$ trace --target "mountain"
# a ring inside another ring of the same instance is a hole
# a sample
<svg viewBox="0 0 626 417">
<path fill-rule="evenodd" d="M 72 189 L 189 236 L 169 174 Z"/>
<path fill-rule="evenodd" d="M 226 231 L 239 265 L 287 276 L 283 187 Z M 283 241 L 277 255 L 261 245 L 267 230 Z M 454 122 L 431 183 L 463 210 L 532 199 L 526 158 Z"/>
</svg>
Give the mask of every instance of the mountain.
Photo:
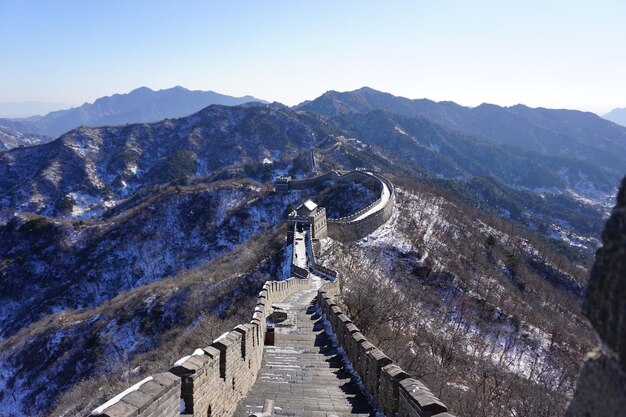
<svg viewBox="0 0 626 417">
<path fill-rule="evenodd" d="M 416 116 L 374 109 L 328 115 L 272 104 L 230 106 L 212 105 L 189 116 L 152 123 L 77 128 L 48 143 L 0 152 L 0 367 L 0 394 L 0 415 L 86 415 L 97 404 L 147 375 L 164 369 L 194 346 L 216 337 L 248 314 L 260 287 L 266 279 L 285 277 L 285 215 L 304 199 L 314 198 L 338 218 L 372 202 L 371 190 L 359 183 L 282 193 L 274 193 L 271 181 L 282 174 L 302 178 L 312 174 L 311 150 L 319 172 L 366 167 L 388 177 L 397 188 L 396 209 L 389 224 L 367 239 L 351 245 L 327 241 L 325 257 L 346 275 L 346 294 L 358 294 L 359 288 L 388 288 L 409 309 L 419 309 L 420 322 L 402 318 L 403 330 L 373 326 L 368 337 L 389 344 L 384 350 L 439 389 L 463 416 L 475 396 L 495 413 L 514 404 L 553 403 L 557 414 L 568 394 L 587 345 L 593 345 L 588 323 L 581 318 L 579 304 L 592 251 L 596 248 L 605 208 L 577 193 L 592 190 L 610 193 L 613 173 L 599 165 L 505 145 Z M 488 384 L 506 382 L 507 403 L 481 397 L 481 375 Z M 447 375 L 453 375 L 454 385 L 446 385 Z"/>
<path fill-rule="evenodd" d="M 15 149 L 0 154 L 0 219 L 8 219 L 17 213 L 26 211 L 41 214 L 52 215 L 69 212 L 78 215 L 92 209 L 101 209 L 127 197 L 139 188 L 199 176 L 205 176 L 232 165 L 253 164 L 276 161 L 286 165 L 302 151 L 329 136 L 329 126 L 309 115 L 267 106 L 246 106 L 230 107 L 213 105 L 187 118 L 167 120 L 158 123 L 96 128 L 82 127 L 69 132 L 53 142 L 38 146 Z M 71 202 L 71 207 L 64 206 L 64 201 Z"/>
<path fill-rule="evenodd" d="M 604 115 L 603 118 L 609 120 L 622 126 L 626 126 L 626 108 L 617 108 Z"/>
<path fill-rule="evenodd" d="M 51 112 L 44 116 L 36 116 L 20 119 L 0 119 L 0 126 L 18 132 L 43 136 L 40 142 L 45 142 L 47 137 L 55 138 L 64 133 L 80 126 L 95 126 L 118 125 L 133 123 L 146 123 L 159 121 L 168 118 L 176 118 L 192 114 L 212 104 L 231 105 L 237 105 L 252 102 L 264 102 L 251 96 L 235 97 L 221 94 L 211 91 L 192 91 L 179 86 L 168 89 L 154 91 L 146 87 L 142 87 L 125 94 L 118 94 L 100 98 L 91 103 L 86 103 L 79 107 Z M 12 143 L 2 141 L 7 148 L 15 147 Z"/>
<path fill-rule="evenodd" d="M 556 110 L 540 108 L 531 108 L 521 105 L 505 107 L 489 104 L 483 104 L 474 108 L 465 107 L 452 102 L 436 102 L 425 99 L 413 100 L 388 94 L 365 87 L 351 92 L 329 91 L 316 99 L 302 103 L 295 107 L 300 110 L 331 116 L 354 113 L 366 113 L 375 109 L 409 117 L 422 116 L 443 126 L 477 136 L 497 144 L 512 146 L 551 156 L 565 157 L 578 161 L 585 161 L 604 167 L 620 178 L 626 170 L 626 128 L 610 123 L 594 114 L 572 110 Z"/>
<path fill-rule="evenodd" d="M 376 110 L 368 113 L 346 114 L 336 118 L 340 126 L 365 143 L 376 145 L 386 149 L 391 152 L 401 150 L 402 156 L 429 171 L 446 178 L 467 179 L 474 177 L 491 176 L 499 179 L 510 186 L 533 190 L 550 190 L 554 192 L 570 189 L 581 194 L 587 194 L 590 185 L 597 190 L 599 195 L 612 194 L 618 177 L 604 167 L 563 157 L 552 156 L 532 150 L 526 150 L 504 145 L 497 145 L 478 136 L 471 135 L 434 124 L 430 120 L 420 117 L 406 117 Z"/>
<path fill-rule="evenodd" d="M 494 144 L 483 139 L 452 130 L 420 117 L 408 117 L 377 111 L 364 114 L 345 114 L 331 119 L 277 105 L 265 106 L 211 106 L 189 117 L 148 124 L 96 128 L 80 127 L 47 144 L 0 153 L 0 221 L 8 221 L 16 215 L 29 213 L 85 220 L 98 217 L 116 207 L 121 206 L 138 191 L 161 184 L 183 184 L 190 181 L 245 176 L 265 181 L 280 173 L 302 175 L 309 167 L 308 157 L 302 154 L 312 147 L 319 149 L 318 159 L 329 168 L 341 164 L 349 168 L 364 166 L 386 170 L 403 170 L 409 175 L 427 176 L 433 184 L 453 190 L 470 204 L 482 205 L 523 224 L 576 244 L 592 247 L 605 211 L 603 196 L 611 195 L 616 179 L 611 172 L 595 165 Z"/>
</svg>

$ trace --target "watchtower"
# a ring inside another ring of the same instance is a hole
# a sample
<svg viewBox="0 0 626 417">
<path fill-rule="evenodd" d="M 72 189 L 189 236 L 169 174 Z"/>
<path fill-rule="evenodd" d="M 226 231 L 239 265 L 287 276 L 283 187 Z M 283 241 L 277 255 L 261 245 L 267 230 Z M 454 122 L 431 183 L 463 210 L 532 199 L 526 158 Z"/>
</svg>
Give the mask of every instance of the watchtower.
<svg viewBox="0 0 626 417">
<path fill-rule="evenodd" d="M 292 178 L 288 176 L 279 176 L 275 181 L 275 188 L 277 192 L 288 192 L 289 190 L 289 182 Z"/>
<path fill-rule="evenodd" d="M 327 237 L 327 221 L 325 208 L 319 206 L 311 200 L 309 199 L 299 206 L 288 215 L 288 222 L 296 225 L 296 227 L 301 227 L 304 225 L 310 225 L 312 239 L 321 239 Z"/>
</svg>

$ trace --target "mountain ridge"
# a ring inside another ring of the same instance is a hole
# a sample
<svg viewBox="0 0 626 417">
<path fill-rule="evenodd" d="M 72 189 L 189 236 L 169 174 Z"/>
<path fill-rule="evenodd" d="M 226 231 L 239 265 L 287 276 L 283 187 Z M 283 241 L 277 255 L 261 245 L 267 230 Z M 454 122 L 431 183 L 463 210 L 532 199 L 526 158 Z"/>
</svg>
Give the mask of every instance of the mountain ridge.
<svg viewBox="0 0 626 417">
<path fill-rule="evenodd" d="M 333 117 L 343 114 L 358 113 L 366 113 L 373 110 L 381 110 L 407 117 L 421 116 L 446 127 L 475 135 L 495 143 L 513 146 L 554 156 L 565 156 L 578 160 L 589 160 L 594 163 L 610 168 L 619 176 L 626 171 L 626 128 L 607 121 L 592 113 L 575 110 L 557 110 L 542 108 L 533 108 L 523 105 L 504 107 L 486 103 L 473 108 L 465 107 L 450 101 L 438 102 L 427 99 L 410 99 L 393 95 L 365 87 L 357 90 L 345 92 L 330 91 L 313 100 L 301 103 L 294 108 Z"/>
<path fill-rule="evenodd" d="M 434 294 L 433 317 L 451 317 L 437 308 L 452 305 L 472 323 L 481 324 L 484 346 L 499 346 L 500 336 L 491 335 L 491 329 L 523 329 L 510 336 L 532 356 L 534 343 L 542 344 L 552 325 L 575 317 L 585 272 L 603 214 L 599 207 L 564 194 L 513 189 L 555 181 L 555 192 L 571 183 L 557 171 L 572 160 L 499 145 L 419 116 L 402 116 L 381 110 L 326 116 L 278 105 L 247 105 L 233 106 L 211 105 L 187 117 L 133 125 L 77 128 L 48 143 L 0 152 L 0 324 L 0 362 L 5 370 L 0 377 L 0 389 L 14 389 L 18 395 L 0 397 L 0 409 L 5 414 L 45 415 L 51 407 L 83 404 L 84 412 L 60 412 L 53 415 L 88 415 L 89 401 L 107 394 L 97 389 L 117 377 L 116 390 L 156 369 L 155 356 L 169 364 L 193 344 L 172 337 L 171 331 L 183 336 L 200 331 L 193 323 L 217 324 L 227 310 L 237 312 L 237 292 L 258 293 L 258 285 L 271 277 L 286 277 L 282 261 L 291 257 L 288 249 L 283 250 L 285 214 L 309 197 L 333 212 L 368 204 L 367 192 L 356 198 L 351 184 L 332 190 L 326 186 L 284 194 L 275 192 L 270 181 L 285 174 L 300 179 L 312 175 L 311 151 L 319 172 L 365 167 L 389 176 L 399 195 L 394 219 L 377 238 L 362 242 L 378 254 L 348 261 L 343 267 L 357 265 L 356 276 L 374 270 L 360 263 L 379 257 L 390 269 L 376 272 L 398 278 L 399 289 L 431 287 L 415 300 L 428 302 Z M 554 335 L 557 351 L 537 350 L 548 367 L 569 382 L 588 337 L 580 346 L 558 341 Z M 559 228 L 588 240 L 568 246 L 566 239 L 552 240 Z M 589 181 L 611 186 L 593 164 L 585 171 Z M 218 273 L 235 301 L 217 286 L 207 288 L 207 278 Z M 459 375 L 468 375 L 473 362 L 468 359 L 458 368 Z M 185 280 L 186 270 L 196 275 L 192 283 Z M 494 295 L 503 291 L 513 296 L 506 299 Z M 543 322 L 557 311 L 555 323 Z M 578 329 L 570 323 L 567 335 Z M 330 250 L 351 250 L 337 245 Z M 31 358 L 43 350 L 37 362 Z"/>
<path fill-rule="evenodd" d="M 98 98 L 92 103 L 85 103 L 80 106 L 51 112 L 43 116 L 34 116 L 26 118 L 12 119 L 0 119 L 0 127 L 11 133 L 15 136 L 17 132 L 24 134 L 38 135 L 42 137 L 40 142 L 47 141 L 80 126 L 99 127 L 109 125 L 121 125 L 131 123 L 146 123 L 155 122 L 169 118 L 177 118 L 190 115 L 210 105 L 216 104 L 225 105 L 239 105 L 251 102 L 267 103 L 248 95 L 241 97 L 234 97 L 210 91 L 190 90 L 180 86 L 155 91 L 145 86 L 135 89 L 128 93 L 115 94 Z M 0 134 L 0 140 L 6 149 L 20 145 L 19 141 L 9 141 L 10 137 L 7 133 L 6 138 Z"/>
</svg>

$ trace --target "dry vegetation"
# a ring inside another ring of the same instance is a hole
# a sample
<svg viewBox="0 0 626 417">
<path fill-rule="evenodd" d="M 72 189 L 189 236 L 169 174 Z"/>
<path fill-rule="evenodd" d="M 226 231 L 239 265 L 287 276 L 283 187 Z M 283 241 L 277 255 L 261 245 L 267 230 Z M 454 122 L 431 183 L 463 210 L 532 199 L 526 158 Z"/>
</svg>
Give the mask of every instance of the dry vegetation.
<svg viewBox="0 0 626 417">
<path fill-rule="evenodd" d="M 410 374 L 423 380 L 459 416 L 561 416 L 570 399 L 576 375 L 584 355 L 594 345 L 594 337 L 589 325 L 580 312 L 580 296 L 586 282 L 586 264 L 574 262 L 553 250 L 548 243 L 502 220 L 466 206 L 460 202 L 445 198 L 418 184 L 405 182 L 397 197 L 397 208 L 389 228 L 360 243 L 351 245 L 331 244 L 322 259 L 340 271 L 344 280 L 344 289 L 341 300 L 353 320 L 366 336 Z"/>
<path fill-rule="evenodd" d="M 274 279 L 280 270 L 282 259 L 281 251 L 286 231 L 280 227 L 270 238 L 256 238 L 196 270 L 182 272 L 175 277 L 146 285 L 123 293 L 94 309 L 78 311 L 67 311 L 50 316 L 17 333 L 0 345 L 0 351 L 17 356 L 40 349 L 44 346 L 52 346 L 51 352 L 39 354 L 33 366 L 45 370 L 56 369 L 57 374 L 48 377 L 59 384 L 55 405 L 46 413 L 53 416 L 73 416 L 88 415 L 92 409 L 147 375 L 168 370 L 173 362 L 198 347 L 207 346 L 215 338 L 236 325 L 250 320 L 258 291 L 266 279 Z M 62 339 L 57 352 L 50 338 Z M 131 340 L 125 340 L 124 336 L 130 336 Z"/>
</svg>

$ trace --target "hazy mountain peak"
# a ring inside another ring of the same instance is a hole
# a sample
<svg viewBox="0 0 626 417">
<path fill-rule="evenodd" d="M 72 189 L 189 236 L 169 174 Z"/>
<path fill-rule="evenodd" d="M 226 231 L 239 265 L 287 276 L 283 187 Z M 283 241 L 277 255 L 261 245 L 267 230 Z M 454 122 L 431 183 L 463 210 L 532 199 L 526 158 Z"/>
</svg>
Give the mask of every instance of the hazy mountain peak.
<svg viewBox="0 0 626 417">
<path fill-rule="evenodd" d="M 368 87 L 364 87 L 357 90 L 346 92 L 328 92 L 313 100 L 302 103 L 295 107 L 299 110 L 332 116 L 368 113 L 377 110 L 408 117 L 423 117 L 448 128 L 463 131 L 501 145 L 512 146 L 556 157 L 566 157 L 581 161 L 594 162 L 615 173 L 622 174 L 626 169 L 626 129 L 614 125 L 591 113 L 571 110 L 558 110 L 542 108 L 532 108 L 522 104 L 509 107 L 504 107 L 489 103 L 483 103 L 473 108 L 467 107 L 451 102 L 436 102 L 425 99 L 409 99 L 374 90 Z M 626 124 L 626 109 L 622 123 Z"/>
<path fill-rule="evenodd" d="M 602 117 L 607 120 L 611 121 L 618 124 L 622 126 L 626 126 L 626 108 L 616 108 L 611 111 L 603 116 Z"/>
<path fill-rule="evenodd" d="M 155 91 L 146 86 L 142 86 L 132 90 L 127 94 L 131 95 L 134 94 L 147 93 L 151 93 Z M 115 94 L 118 95 L 124 95 L 122 94 Z"/>
<path fill-rule="evenodd" d="M 154 122 L 168 118 L 178 118 L 190 115 L 212 104 L 229 105 L 239 105 L 253 101 L 267 103 L 252 96 L 235 97 L 217 93 L 213 91 L 190 90 L 181 86 L 155 91 L 146 86 L 142 86 L 127 93 L 115 94 L 98 98 L 92 103 L 85 103 L 79 107 L 55 111 L 40 117 L 33 117 L 21 120 L 17 123 L 11 120 L 7 120 L 2 123 L 5 129 L 9 128 L 16 133 L 11 135 L 17 137 L 26 133 L 53 138 L 82 125 L 92 126 L 120 125 L 132 123 L 145 123 Z M 2 140 L 6 135 L 0 135 L 1 143 L 6 149 L 20 145 L 17 140 L 6 141 Z"/>
</svg>

